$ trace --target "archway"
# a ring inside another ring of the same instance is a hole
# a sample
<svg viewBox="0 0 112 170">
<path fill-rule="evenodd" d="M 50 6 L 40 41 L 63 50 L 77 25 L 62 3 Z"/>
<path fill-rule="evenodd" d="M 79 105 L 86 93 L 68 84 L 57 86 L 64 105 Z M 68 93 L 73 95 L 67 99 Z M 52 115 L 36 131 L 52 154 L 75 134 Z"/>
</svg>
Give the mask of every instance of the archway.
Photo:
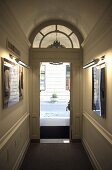
<svg viewBox="0 0 112 170">
<path fill-rule="evenodd" d="M 55 28 L 54 32 L 51 31 L 53 30 L 48 31 L 51 32 L 49 33 L 44 34 L 42 30 L 49 27 L 47 23 L 47 27 L 44 23 L 44 27 L 43 29 L 42 25 L 38 28 L 38 32 L 37 30 L 34 31 L 30 37 L 30 40 L 32 44 L 32 46 L 30 50 L 30 61 L 32 68 L 32 72 L 30 78 L 30 88 L 32 100 L 30 102 L 31 122 L 31 138 L 34 139 L 40 139 L 40 124 L 39 120 L 40 114 L 40 100 L 39 96 L 40 92 L 40 86 L 39 81 L 40 83 L 40 76 L 39 78 L 40 72 L 40 62 L 67 62 L 71 63 L 72 67 L 71 72 L 71 108 L 70 133 L 70 138 L 73 139 L 81 138 L 81 129 L 82 103 L 82 81 L 81 76 L 82 78 L 82 71 L 81 73 L 82 67 L 82 57 L 81 38 L 81 34 L 79 37 L 79 34 L 77 38 L 79 45 L 78 49 L 73 47 L 75 46 L 71 45 L 71 48 L 64 48 L 60 47 L 56 48 L 55 46 L 54 48 L 48 47 L 53 44 L 53 42 L 47 45 L 46 48 L 41 48 L 42 41 L 43 41 L 45 37 L 51 33 L 52 33 L 56 33 L 53 35 L 56 35 L 58 31 L 58 33 L 62 33 L 63 31 L 62 29 L 60 32 L 59 27 L 60 27 L 67 28 L 67 29 L 71 30 L 71 28 L 68 28 L 68 25 L 65 27 L 65 24 L 64 26 L 60 23 L 56 22 L 51 24 L 56 27 Z M 33 48 L 33 44 L 35 37 L 39 34 L 37 33 L 42 34 L 42 38 L 38 41 L 37 41 L 39 45 L 37 46 L 40 48 Z M 73 34 L 75 32 L 73 31 L 69 32 L 69 36 Z M 34 89 L 36 88 L 35 92 L 33 92 L 33 88 Z M 59 44 L 63 45 L 63 43 Z M 77 32 L 75 35 L 76 36 Z M 48 42 L 50 41 L 45 41 Z M 61 42 L 61 38 L 60 41 Z"/>
</svg>

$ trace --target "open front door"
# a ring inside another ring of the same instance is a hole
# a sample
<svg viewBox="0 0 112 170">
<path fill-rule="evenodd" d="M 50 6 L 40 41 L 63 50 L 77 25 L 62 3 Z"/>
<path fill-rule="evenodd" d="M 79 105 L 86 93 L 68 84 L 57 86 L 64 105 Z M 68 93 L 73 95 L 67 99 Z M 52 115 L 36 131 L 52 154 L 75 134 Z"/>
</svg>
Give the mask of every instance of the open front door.
<svg viewBox="0 0 112 170">
<path fill-rule="evenodd" d="M 62 63 L 44 62 L 40 64 L 40 138 L 43 139 L 60 139 L 58 138 L 65 139 L 70 139 L 70 63 Z"/>
</svg>

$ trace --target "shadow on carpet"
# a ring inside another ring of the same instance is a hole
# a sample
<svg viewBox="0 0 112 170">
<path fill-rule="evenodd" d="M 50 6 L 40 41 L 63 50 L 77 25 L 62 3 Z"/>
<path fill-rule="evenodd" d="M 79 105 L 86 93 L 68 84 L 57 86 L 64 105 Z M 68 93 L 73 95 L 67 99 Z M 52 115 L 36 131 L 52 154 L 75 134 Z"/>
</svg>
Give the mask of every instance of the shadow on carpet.
<svg viewBox="0 0 112 170">
<path fill-rule="evenodd" d="M 67 144 L 53 143 L 47 144 L 49 143 L 31 143 L 25 157 L 20 169 L 21 170 L 93 170 L 93 168 L 89 159 L 81 143 L 71 143 Z"/>
</svg>

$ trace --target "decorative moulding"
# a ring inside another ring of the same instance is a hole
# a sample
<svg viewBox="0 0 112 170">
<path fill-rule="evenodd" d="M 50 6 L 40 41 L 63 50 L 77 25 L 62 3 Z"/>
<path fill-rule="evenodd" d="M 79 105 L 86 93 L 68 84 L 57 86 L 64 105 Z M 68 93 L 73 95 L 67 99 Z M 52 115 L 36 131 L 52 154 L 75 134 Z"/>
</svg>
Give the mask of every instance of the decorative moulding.
<svg viewBox="0 0 112 170">
<path fill-rule="evenodd" d="M 16 131 L 21 125 L 29 116 L 29 114 L 27 113 L 25 114 L 12 126 L 4 135 L 0 140 L 0 151 L 3 147 L 8 141 Z"/>
<path fill-rule="evenodd" d="M 101 170 L 102 170 L 102 169 L 94 154 L 88 144 L 86 140 L 86 139 L 83 138 L 82 140 L 83 142 L 82 143 L 90 158 L 90 160 L 94 168 L 94 169 Z"/>
<path fill-rule="evenodd" d="M 83 116 L 89 120 L 92 124 L 100 133 L 100 135 L 101 133 L 103 137 L 111 144 L 112 144 L 112 134 L 110 133 L 104 128 L 94 119 L 87 113 L 83 113 Z"/>
<path fill-rule="evenodd" d="M 19 169 L 23 161 L 27 150 L 30 144 L 30 142 L 31 141 L 27 140 L 23 147 L 22 148 L 22 149 L 13 167 L 13 170 L 15 170 Z"/>
</svg>

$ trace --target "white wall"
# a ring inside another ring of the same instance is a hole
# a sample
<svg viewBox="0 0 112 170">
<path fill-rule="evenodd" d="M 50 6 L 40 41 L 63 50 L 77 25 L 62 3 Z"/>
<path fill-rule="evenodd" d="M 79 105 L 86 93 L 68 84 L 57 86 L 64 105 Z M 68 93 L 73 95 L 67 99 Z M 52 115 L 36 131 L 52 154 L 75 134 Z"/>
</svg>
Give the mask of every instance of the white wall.
<svg viewBox="0 0 112 170">
<path fill-rule="evenodd" d="M 21 58 L 24 62 L 28 63 L 28 56 L 29 48 L 28 43 L 25 36 L 22 31 L 12 14 L 6 5 L 3 1 L 0 1 L 0 164 L 1 166 L 3 161 L 4 162 L 4 166 L 7 166 L 3 169 L 13 169 L 15 165 L 14 165 L 17 160 L 19 157 L 21 150 L 23 150 L 23 146 L 24 148 L 26 143 L 26 141 L 28 145 L 29 138 L 29 134 L 28 136 L 29 130 L 29 120 L 28 122 L 29 117 L 28 115 L 29 111 L 28 90 L 28 70 L 24 68 L 23 72 L 24 76 L 23 82 L 24 84 L 24 89 L 23 93 L 24 95 L 24 99 L 18 103 L 6 109 L 3 109 L 2 106 L 2 67 L 1 58 L 4 57 L 2 58 L 8 57 L 10 52 L 7 50 L 6 45 L 6 40 L 8 39 L 12 44 L 16 46 L 17 49 L 21 51 Z M 15 157 L 15 152 L 17 152 Z M 16 129 L 17 131 L 13 130 Z"/>
<path fill-rule="evenodd" d="M 91 61 L 91 60 L 102 56 L 105 55 L 106 67 L 106 118 L 99 117 L 99 116 L 92 111 L 92 69 L 91 67 L 87 69 L 83 70 L 84 81 L 82 82 L 84 83 L 83 90 L 83 141 L 87 149 L 97 168 L 98 169 L 108 170 L 112 169 L 112 102 L 111 104 L 112 98 L 112 3 L 111 3 L 95 26 L 94 28 L 83 44 L 84 54 L 84 64 L 85 64 Z"/>
</svg>

